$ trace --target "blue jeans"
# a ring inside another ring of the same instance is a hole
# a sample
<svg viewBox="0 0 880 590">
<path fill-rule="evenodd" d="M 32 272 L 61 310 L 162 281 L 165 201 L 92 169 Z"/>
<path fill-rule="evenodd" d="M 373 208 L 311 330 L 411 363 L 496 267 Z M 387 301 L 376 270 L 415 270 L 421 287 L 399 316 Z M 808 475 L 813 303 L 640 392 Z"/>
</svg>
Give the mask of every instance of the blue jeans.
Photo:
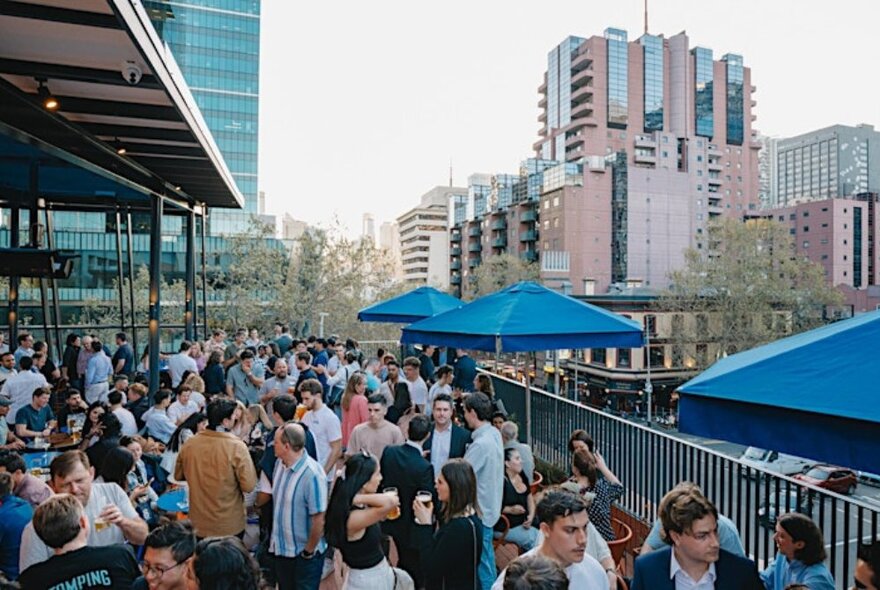
<svg viewBox="0 0 880 590">
<path fill-rule="evenodd" d="M 275 574 L 279 590 L 319 590 L 324 561 L 324 553 L 316 553 L 310 560 L 299 556 L 292 558 L 277 556 L 273 556 Z"/>
<path fill-rule="evenodd" d="M 483 527 L 482 553 L 478 569 L 478 575 L 482 590 L 490 590 L 497 576 L 493 543 L 493 528 L 485 525 Z"/>
<path fill-rule="evenodd" d="M 509 529 L 506 536 L 506 540 L 515 544 L 524 550 L 528 551 L 534 548 L 538 539 L 538 529 L 533 526 L 529 528 L 526 528 L 520 525 Z"/>
</svg>

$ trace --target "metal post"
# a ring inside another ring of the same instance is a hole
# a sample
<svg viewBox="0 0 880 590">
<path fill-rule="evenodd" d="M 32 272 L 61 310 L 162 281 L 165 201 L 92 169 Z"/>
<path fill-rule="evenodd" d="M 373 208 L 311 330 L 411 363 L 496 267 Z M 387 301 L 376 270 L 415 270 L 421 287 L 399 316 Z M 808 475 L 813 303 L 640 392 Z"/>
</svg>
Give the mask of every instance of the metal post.
<svg viewBox="0 0 880 590">
<path fill-rule="evenodd" d="M 531 383 L 529 361 L 529 355 L 534 359 L 535 352 L 527 353 L 525 367 L 525 419 L 526 443 L 530 448 L 532 445 L 532 431 L 531 426 L 532 422 L 531 409 Z"/>
<path fill-rule="evenodd" d="M 138 354 L 137 323 L 136 316 L 134 286 L 134 267 L 133 252 L 134 248 L 131 210 L 129 207 L 126 211 L 127 252 L 128 264 L 129 296 L 129 303 L 131 320 L 132 338 L 132 344 L 135 356 Z"/>
<path fill-rule="evenodd" d="M 574 401 L 580 402 L 578 387 L 578 361 L 579 363 L 578 354 L 579 350 L 573 350 L 574 368 Z"/>
<path fill-rule="evenodd" d="M 121 212 L 117 206 L 115 214 L 116 250 L 117 274 L 117 279 L 120 319 L 119 317 L 120 332 L 125 332 L 125 306 L 123 270 L 122 248 L 121 225 Z"/>
<path fill-rule="evenodd" d="M 646 336 L 646 348 L 647 352 L 646 357 L 646 367 L 647 371 L 646 376 L 646 381 L 644 389 L 647 405 L 647 424 L 650 428 L 652 424 L 652 398 L 653 388 L 651 380 L 651 365 L 650 334 L 647 325 L 645 330 Z"/>
<path fill-rule="evenodd" d="M 63 360 L 63 343 L 60 325 L 62 321 L 59 301 L 57 280 L 53 272 L 50 279 L 50 284 L 52 292 L 53 307 L 55 320 L 54 324 L 55 336 L 59 361 Z M 46 232 L 48 249 L 55 250 L 54 235 L 54 225 L 53 212 L 48 207 L 44 211 L 46 222 Z"/>
<path fill-rule="evenodd" d="M 38 195 L 38 164 L 34 164 L 31 168 L 30 190 L 30 194 L 33 200 L 33 207 L 31 208 L 29 221 L 30 225 L 30 245 L 34 248 L 41 248 L 40 223 L 40 207 L 44 204 Z M 42 323 L 47 357 L 52 349 L 52 339 L 49 329 L 49 309 L 47 285 L 46 278 L 42 277 L 39 280 L 41 299 L 41 303 L 43 319 Z M 53 270 L 52 260 L 49 260 L 47 269 L 51 274 Z"/>
<path fill-rule="evenodd" d="M 185 333 L 185 340 L 192 341 L 196 338 L 195 331 L 195 254 L 194 250 L 195 240 L 195 215 L 193 211 L 189 210 L 186 216 L 185 259 L 185 311 L 184 315 Z"/>
<path fill-rule="evenodd" d="M 559 350 L 554 350 L 554 395 L 560 395 L 560 385 L 561 381 L 559 371 L 560 373 L 559 356 Z"/>
<path fill-rule="evenodd" d="M 206 228 L 208 220 L 208 210 L 207 206 L 202 204 L 201 229 L 201 256 L 202 266 L 201 271 L 202 293 L 202 304 L 203 324 L 202 329 L 205 340 L 208 340 L 209 334 L 207 312 L 207 263 L 206 240 Z"/>
<path fill-rule="evenodd" d="M 18 328 L 18 292 L 20 284 L 20 280 L 18 276 L 9 276 L 9 285 L 8 318 L 7 322 L 9 327 L 9 345 L 11 351 L 17 346 Z M 18 248 L 20 245 L 20 213 L 17 207 L 10 208 L 10 248 Z"/>
<path fill-rule="evenodd" d="M 160 294 L 161 276 L 161 254 L 162 242 L 161 238 L 163 209 L 164 203 L 162 197 L 155 195 L 151 195 L 151 211 L 149 269 L 150 275 L 149 298 L 149 383 L 151 399 L 159 389 L 160 339 L 159 331 L 161 318 Z"/>
</svg>

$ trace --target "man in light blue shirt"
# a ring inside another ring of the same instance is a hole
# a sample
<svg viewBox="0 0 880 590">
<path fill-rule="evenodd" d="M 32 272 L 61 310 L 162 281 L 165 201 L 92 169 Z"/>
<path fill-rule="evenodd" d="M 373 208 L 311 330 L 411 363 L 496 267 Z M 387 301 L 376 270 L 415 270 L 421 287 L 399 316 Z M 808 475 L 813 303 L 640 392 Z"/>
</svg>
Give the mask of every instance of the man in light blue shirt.
<svg viewBox="0 0 880 590">
<path fill-rule="evenodd" d="M 477 497 L 482 514 L 481 519 L 483 523 L 483 548 L 478 573 L 482 588 L 491 588 L 496 578 L 494 551 L 492 544 L 494 526 L 500 517 L 502 500 L 504 477 L 504 453 L 500 433 L 490 422 L 493 411 L 491 400 L 485 394 L 477 392 L 470 395 L 465 399 L 465 419 L 469 428 L 473 430 L 471 443 L 463 458 L 470 463 L 474 470 L 477 482 Z"/>
<path fill-rule="evenodd" d="M 275 430 L 274 447 L 277 456 L 272 484 L 263 473 L 257 490 L 273 496 L 273 525 L 269 549 L 274 558 L 275 573 L 281 589 L 319 589 L 327 544 L 323 538 L 325 514 L 328 500 L 325 476 L 322 466 L 305 452 L 306 433 L 300 424 L 289 422 Z"/>
<path fill-rule="evenodd" d="M 161 390 L 156 393 L 153 407 L 143 414 L 142 418 L 145 424 L 147 431 L 150 436 L 167 444 L 176 429 L 176 424 L 167 416 L 167 409 L 171 402 L 170 397 L 170 391 L 166 390 Z"/>
<path fill-rule="evenodd" d="M 87 364 L 85 383 L 85 395 L 86 401 L 90 404 L 100 400 L 106 403 L 109 390 L 109 380 L 113 373 L 112 363 L 110 359 L 104 351 L 102 343 L 98 339 L 93 339 L 91 345 L 93 353 Z"/>
</svg>

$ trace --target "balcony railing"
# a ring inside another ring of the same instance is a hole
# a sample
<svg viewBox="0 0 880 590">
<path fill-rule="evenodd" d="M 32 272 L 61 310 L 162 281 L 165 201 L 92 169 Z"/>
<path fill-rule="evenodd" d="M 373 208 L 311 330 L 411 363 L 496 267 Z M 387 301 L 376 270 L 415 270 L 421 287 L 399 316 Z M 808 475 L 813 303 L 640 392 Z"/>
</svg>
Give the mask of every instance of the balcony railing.
<svg viewBox="0 0 880 590">
<path fill-rule="evenodd" d="M 508 244 L 506 236 L 500 236 L 502 237 L 495 238 L 492 243 L 493 248 L 505 248 Z"/>
<path fill-rule="evenodd" d="M 576 429 L 584 429 L 593 437 L 606 462 L 624 484 L 626 490 L 616 507 L 649 525 L 656 518 L 658 505 L 664 494 L 680 481 L 696 482 L 721 513 L 731 519 L 737 527 L 746 551 L 761 571 L 774 559 L 776 548 L 773 538 L 775 515 L 796 510 L 809 515 L 823 531 L 829 566 L 838 588 L 845 589 L 854 567 L 858 544 L 878 538 L 879 505 L 804 485 L 800 481 L 749 465 L 737 459 L 679 438 L 672 433 L 629 421 L 532 387 L 531 397 L 530 443 L 536 456 L 568 473 L 570 461 L 567 445 L 570 433 Z M 525 387 L 520 383 L 492 374 L 495 393 L 502 399 L 508 412 L 519 422 L 521 439 L 527 437 L 526 420 Z"/>
<path fill-rule="evenodd" d="M 493 221 L 492 220 L 491 227 L 492 230 L 503 230 L 507 229 L 507 221 L 504 217 Z"/>
<path fill-rule="evenodd" d="M 481 252 L 482 250 L 482 245 L 479 243 L 473 243 L 468 245 L 468 251 L 472 253 L 477 252 Z"/>
<path fill-rule="evenodd" d="M 532 209 L 531 210 L 527 210 L 523 212 L 520 216 L 520 222 L 533 222 L 537 220 L 538 214 L 536 210 Z"/>
<path fill-rule="evenodd" d="M 467 235 L 471 237 L 478 237 L 482 235 L 482 231 L 480 227 L 478 226 L 474 226 L 468 229 L 468 233 Z"/>
<path fill-rule="evenodd" d="M 536 241 L 538 237 L 538 233 L 537 230 L 528 230 L 519 234 L 519 238 L 521 242 L 525 242 Z"/>
</svg>

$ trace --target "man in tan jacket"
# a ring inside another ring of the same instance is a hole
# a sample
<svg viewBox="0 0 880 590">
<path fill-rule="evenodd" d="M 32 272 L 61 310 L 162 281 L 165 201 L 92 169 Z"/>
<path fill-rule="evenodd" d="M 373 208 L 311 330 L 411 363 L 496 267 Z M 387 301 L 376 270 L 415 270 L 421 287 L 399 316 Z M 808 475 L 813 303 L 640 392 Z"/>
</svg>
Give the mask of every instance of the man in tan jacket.
<svg viewBox="0 0 880 590">
<path fill-rule="evenodd" d="M 246 521 L 246 512 L 243 494 L 254 490 L 257 482 L 256 471 L 246 446 L 239 438 L 229 433 L 240 411 L 234 401 L 218 397 L 207 406 L 208 429 L 189 439 L 180 449 L 174 473 L 176 480 L 187 480 L 189 496 L 189 516 L 199 538 L 233 535 L 243 537 Z"/>
</svg>

